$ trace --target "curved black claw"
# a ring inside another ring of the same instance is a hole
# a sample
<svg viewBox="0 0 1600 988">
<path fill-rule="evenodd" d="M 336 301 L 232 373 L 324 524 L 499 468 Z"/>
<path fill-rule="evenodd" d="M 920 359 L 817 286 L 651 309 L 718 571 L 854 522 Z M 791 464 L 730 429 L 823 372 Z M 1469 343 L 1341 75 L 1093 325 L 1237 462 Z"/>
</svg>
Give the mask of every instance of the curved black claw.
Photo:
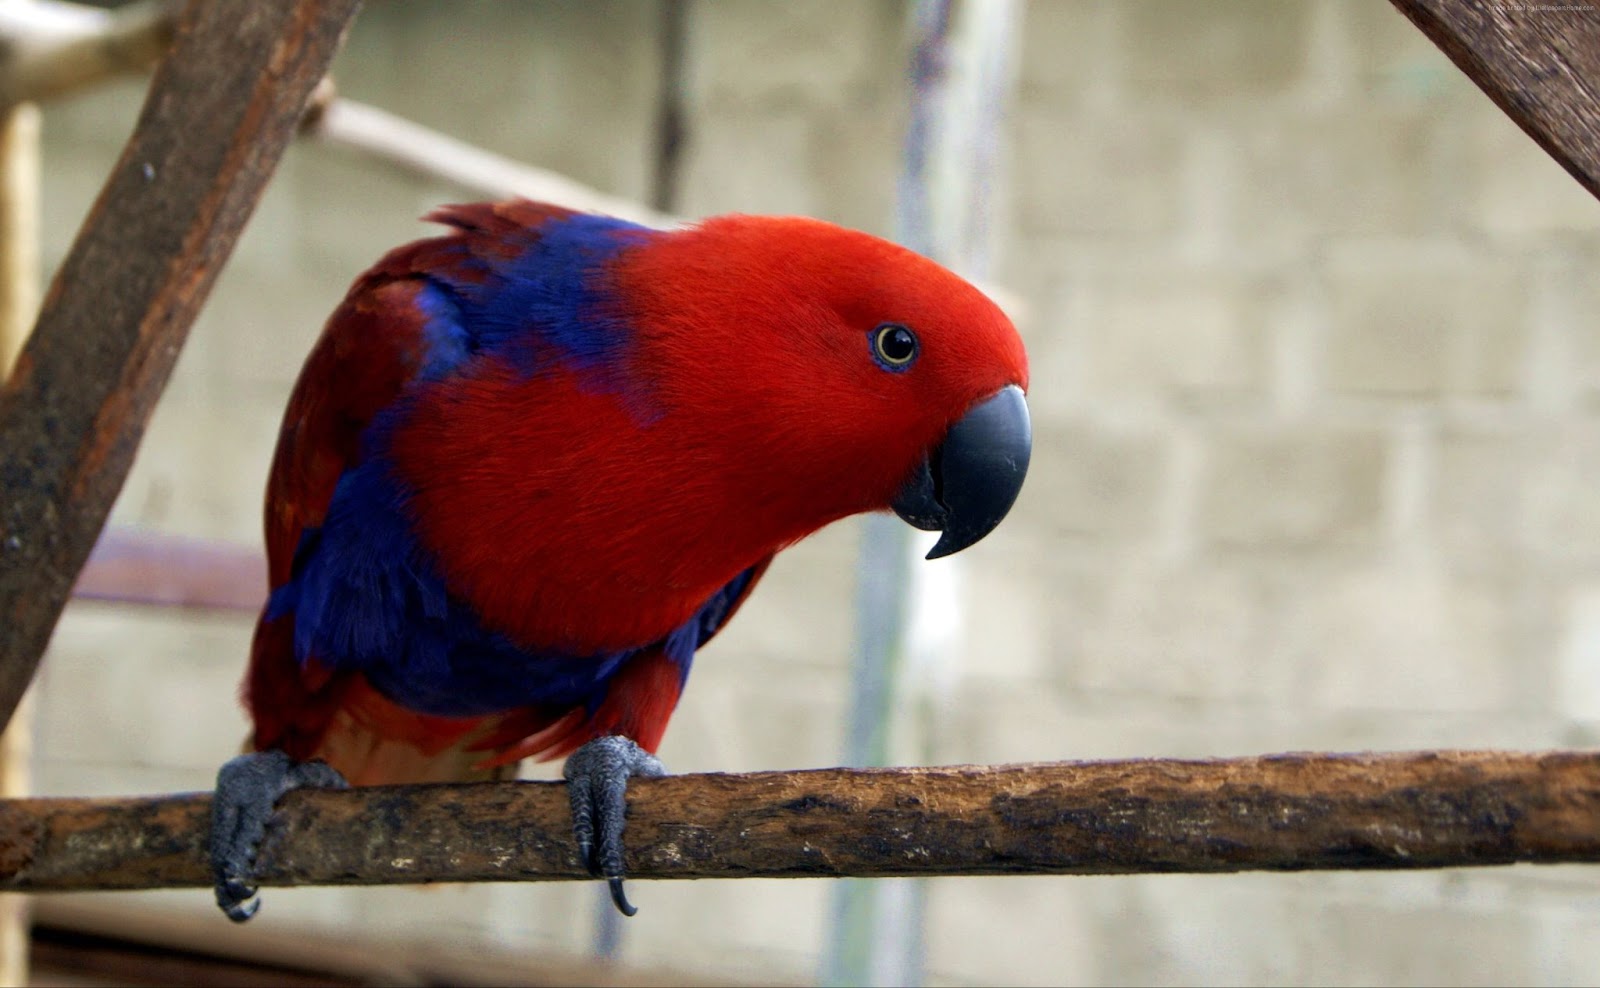
<svg viewBox="0 0 1600 988">
<path fill-rule="evenodd" d="M 279 750 L 242 755 L 225 763 L 219 771 L 213 802 L 211 856 L 218 905 L 231 920 L 242 923 L 252 917 L 260 906 L 253 880 L 255 858 L 278 799 L 292 789 L 305 787 L 346 788 L 348 783 L 335 769 L 320 761 L 295 763 Z"/>
<path fill-rule="evenodd" d="M 614 904 L 627 917 L 638 912 L 627 900 L 623 890 L 623 833 L 625 822 L 627 782 L 634 776 L 658 777 L 667 774 L 661 762 L 628 738 L 612 735 L 597 738 L 585 744 L 567 758 L 563 773 L 567 781 L 576 839 L 581 859 L 592 874 L 607 879 Z"/>
</svg>

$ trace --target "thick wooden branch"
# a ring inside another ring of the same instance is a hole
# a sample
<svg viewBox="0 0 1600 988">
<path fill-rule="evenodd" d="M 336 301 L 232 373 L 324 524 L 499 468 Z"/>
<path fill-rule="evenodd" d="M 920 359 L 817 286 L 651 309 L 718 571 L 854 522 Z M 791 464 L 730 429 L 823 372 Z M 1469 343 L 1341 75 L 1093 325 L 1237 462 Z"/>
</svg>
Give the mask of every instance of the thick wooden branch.
<svg viewBox="0 0 1600 988">
<path fill-rule="evenodd" d="M 195 0 L 185 10 L 173 48 L 158 70 L 134 132 L 44 299 L 36 329 L 0 397 L 0 725 L 7 721 L 30 680 L 77 575 L 125 478 L 148 418 L 198 310 L 300 119 L 310 91 L 323 76 L 358 6 L 358 0 L 287 0 L 281 3 L 222 4 Z"/>
<path fill-rule="evenodd" d="M 1587 4 L 1501 2 L 1497 0 L 1391 0 L 1413 22 L 1509 116 L 1593 194 L 1600 198 L 1600 8 Z"/>
<path fill-rule="evenodd" d="M 1146 761 L 678 776 L 634 781 L 630 790 L 627 868 L 637 878 L 691 878 L 1182 872 L 1330 869 L 1402 869 L 1501 864 L 1600 861 L 1600 753 L 1435 752 L 1373 755 L 1287 755 L 1208 761 Z M 262 852 L 261 880 L 267 885 L 424 883 L 586 878 L 573 845 L 564 787 L 557 783 L 489 783 L 295 792 L 286 796 Z M 0 890 L 128 889 L 208 885 L 209 795 L 109 800 L 31 799 L 0 803 Z"/>
</svg>

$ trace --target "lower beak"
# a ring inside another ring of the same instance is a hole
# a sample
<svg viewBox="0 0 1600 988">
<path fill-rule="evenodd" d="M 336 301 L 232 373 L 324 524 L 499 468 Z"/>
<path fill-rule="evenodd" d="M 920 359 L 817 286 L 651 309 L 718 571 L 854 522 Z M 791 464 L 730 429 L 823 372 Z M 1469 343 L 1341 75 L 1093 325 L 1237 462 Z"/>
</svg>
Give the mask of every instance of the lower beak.
<svg viewBox="0 0 1600 988">
<path fill-rule="evenodd" d="M 899 517 L 919 529 L 943 532 L 926 558 L 930 560 L 950 555 L 979 542 L 1005 518 L 1021 489 L 1031 456 L 1031 423 L 1021 388 L 1011 385 L 970 408 L 917 467 L 890 505 Z"/>
</svg>

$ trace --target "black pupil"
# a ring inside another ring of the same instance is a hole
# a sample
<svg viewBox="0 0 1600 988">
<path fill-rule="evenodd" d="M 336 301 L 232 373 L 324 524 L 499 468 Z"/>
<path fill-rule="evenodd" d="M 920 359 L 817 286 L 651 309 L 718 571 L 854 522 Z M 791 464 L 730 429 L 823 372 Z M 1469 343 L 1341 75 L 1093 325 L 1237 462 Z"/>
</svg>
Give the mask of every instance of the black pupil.
<svg viewBox="0 0 1600 988">
<path fill-rule="evenodd" d="M 911 332 L 903 327 L 885 327 L 879 334 L 879 348 L 885 360 L 894 363 L 902 363 L 910 359 L 915 351 L 916 341 Z"/>
</svg>

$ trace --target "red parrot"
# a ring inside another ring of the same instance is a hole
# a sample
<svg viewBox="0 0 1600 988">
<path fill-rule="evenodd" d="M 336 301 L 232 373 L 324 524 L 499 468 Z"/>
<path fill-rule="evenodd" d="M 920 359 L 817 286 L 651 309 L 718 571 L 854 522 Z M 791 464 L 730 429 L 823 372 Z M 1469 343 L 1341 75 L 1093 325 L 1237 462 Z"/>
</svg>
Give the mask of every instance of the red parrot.
<svg viewBox="0 0 1600 988">
<path fill-rule="evenodd" d="M 607 879 L 623 912 L 621 836 L 627 778 L 664 771 L 653 757 L 697 652 L 733 615 L 778 551 L 833 521 L 864 511 L 893 510 L 915 527 L 943 531 L 930 559 L 971 546 L 1000 523 L 1020 490 L 1030 451 L 1025 348 L 1007 316 L 977 289 L 931 261 L 889 242 L 812 219 L 731 215 L 668 232 L 525 200 L 444 207 L 427 217 L 453 229 L 393 250 L 356 281 L 308 357 L 287 408 L 268 482 L 265 517 L 271 592 L 256 631 L 243 694 L 254 724 L 251 748 L 219 773 L 212 841 L 219 903 L 234 920 L 254 914 L 251 866 L 274 801 L 293 786 L 470 780 L 508 774 L 522 757 L 565 757 L 577 839 L 590 871 Z"/>
</svg>

